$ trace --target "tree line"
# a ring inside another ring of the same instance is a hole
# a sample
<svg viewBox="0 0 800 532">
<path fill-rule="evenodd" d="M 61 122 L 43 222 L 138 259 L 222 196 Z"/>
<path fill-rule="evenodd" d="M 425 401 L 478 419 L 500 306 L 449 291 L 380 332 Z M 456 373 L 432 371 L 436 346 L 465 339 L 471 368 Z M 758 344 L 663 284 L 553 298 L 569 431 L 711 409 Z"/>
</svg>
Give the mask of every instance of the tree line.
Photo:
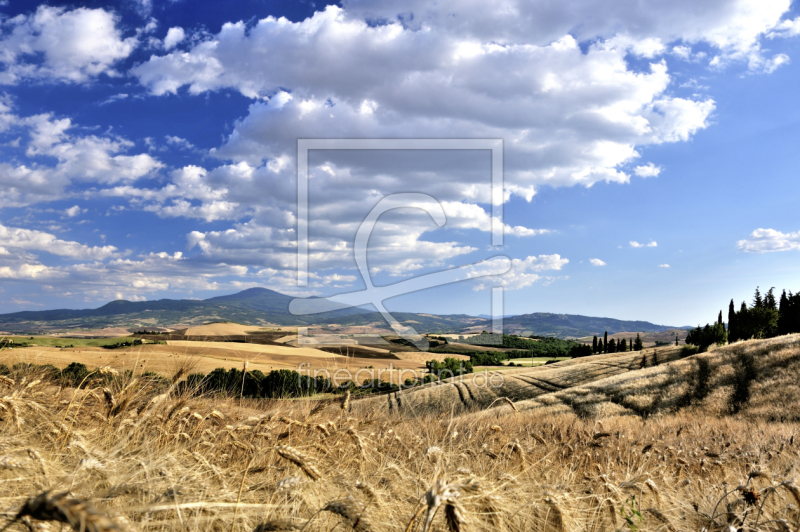
<svg viewBox="0 0 800 532">
<path fill-rule="evenodd" d="M 783 289 L 780 299 L 776 299 L 774 286 L 763 295 L 757 286 L 750 306 L 744 300 L 737 311 L 733 299 L 729 302 L 727 327 L 721 311 L 716 322 L 690 330 L 685 342 L 706 349 L 712 345 L 721 345 L 741 340 L 769 338 L 782 335 L 800 332 L 800 293 L 794 294 Z"/>
<path fill-rule="evenodd" d="M 609 342 L 608 337 L 608 333 L 606 330 L 602 339 L 595 335 L 593 338 L 593 342 L 591 350 L 593 354 L 622 352 L 631 351 L 641 351 L 643 348 L 643 343 L 638 332 L 635 340 L 622 338 L 618 342 L 612 338 Z"/>
<path fill-rule="evenodd" d="M 564 340 L 559 338 L 533 335 L 527 337 L 503 334 L 501 339 L 494 335 L 485 331 L 480 335 L 459 339 L 459 343 L 481 346 L 488 346 L 508 348 L 514 350 L 506 352 L 507 359 L 536 357 L 545 358 L 572 357 L 572 358 L 591 355 L 593 353 L 588 346 L 573 340 Z M 454 352 L 451 346 L 447 346 L 447 352 Z M 437 348 L 434 352 L 441 351 Z"/>
</svg>

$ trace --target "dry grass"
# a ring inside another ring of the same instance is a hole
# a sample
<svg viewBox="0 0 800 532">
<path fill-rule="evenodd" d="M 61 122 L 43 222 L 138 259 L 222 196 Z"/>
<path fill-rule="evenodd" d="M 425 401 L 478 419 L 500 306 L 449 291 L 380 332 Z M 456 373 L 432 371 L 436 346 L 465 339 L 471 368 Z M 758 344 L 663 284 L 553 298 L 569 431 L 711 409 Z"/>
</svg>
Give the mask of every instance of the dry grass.
<svg viewBox="0 0 800 532">
<path fill-rule="evenodd" d="M 712 368 L 708 395 L 680 407 L 658 408 L 649 415 L 605 415 L 602 408 L 593 410 L 526 408 L 525 401 L 514 401 L 518 413 L 501 397 L 484 416 L 429 409 L 409 417 L 361 407 L 362 401 L 320 408 L 316 402 L 254 402 L 176 396 L 172 390 L 156 393 L 145 379 L 117 382 L 106 390 L 90 381 L 87 389 L 60 389 L 34 375 L 15 374 L 0 380 L 0 488 L 8 530 L 56 530 L 65 525 L 77 530 L 229 531 L 338 530 L 377 531 L 506 530 L 510 531 L 695 530 L 797 530 L 800 526 L 800 490 L 795 480 L 800 459 L 800 427 L 791 415 L 796 407 L 782 390 L 797 386 L 798 336 L 778 341 L 748 343 L 705 354 Z M 597 383 L 589 392 L 605 396 L 615 385 L 624 401 L 636 401 L 645 390 L 634 385 L 637 380 L 666 390 L 662 405 L 693 381 L 694 357 L 643 370 L 626 369 L 624 373 Z M 734 362 L 748 353 L 756 358 L 759 373 L 749 383 L 749 398 L 733 416 L 727 399 L 736 381 Z"/>
</svg>

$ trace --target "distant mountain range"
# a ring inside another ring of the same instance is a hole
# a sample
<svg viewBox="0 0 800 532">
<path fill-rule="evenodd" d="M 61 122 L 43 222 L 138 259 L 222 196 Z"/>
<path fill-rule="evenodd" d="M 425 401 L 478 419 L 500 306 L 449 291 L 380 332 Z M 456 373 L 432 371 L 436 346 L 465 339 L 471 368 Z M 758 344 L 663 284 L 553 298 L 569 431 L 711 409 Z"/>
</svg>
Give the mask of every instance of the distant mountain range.
<svg viewBox="0 0 800 532">
<path fill-rule="evenodd" d="M 238 293 L 201 300 L 175 300 L 167 299 L 139 302 L 116 300 L 96 309 L 73 310 L 67 309 L 19 312 L 0 315 L 0 330 L 12 333 L 28 333 L 44 331 L 117 327 L 155 328 L 176 325 L 198 325 L 214 321 L 230 321 L 254 326 L 275 325 L 281 326 L 300 325 L 330 326 L 331 328 L 361 326 L 387 327 L 379 313 L 359 308 L 344 309 L 311 316 L 294 316 L 287 310 L 293 297 L 266 288 L 252 288 Z M 579 337 L 597 334 L 627 331 L 662 332 L 673 328 L 642 321 L 630 321 L 561 314 L 537 313 L 503 318 L 506 331 L 517 334 L 565 337 Z M 398 321 L 412 326 L 420 333 L 452 333 L 491 327 L 491 319 L 465 315 L 439 315 L 397 312 L 393 314 Z"/>
</svg>

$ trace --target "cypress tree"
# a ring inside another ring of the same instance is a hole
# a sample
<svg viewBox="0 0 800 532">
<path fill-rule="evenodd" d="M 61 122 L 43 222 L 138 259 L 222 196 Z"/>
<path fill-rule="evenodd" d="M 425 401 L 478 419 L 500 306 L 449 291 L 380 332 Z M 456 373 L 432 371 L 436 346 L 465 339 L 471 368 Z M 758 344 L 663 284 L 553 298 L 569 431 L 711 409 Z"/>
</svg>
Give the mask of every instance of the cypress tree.
<svg viewBox="0 0 800 532">
<path fill-rule="evenodd" d="M 759 288 L 761 287 L 757 287 L 755 291 L 753 303 L 753 307 L 756 308 L 762 308 L 763 306 L 763 301 Z"/>
<path fill-rule="evenodd" d="M 783 290 L 780 300 L 779 306 L 778 329 L 778 335 L 782 335 L 789 334 L 790 330 L 789 323 L 789 300 L 786 293 L 786 290 Z"/>
<path fill-rule="evenodd" d="M 598 343 L 598 339 L 596 335 L 593 338 L 593 346 L 592 344 L 593 353 L 597 353 Z"/>
<path fill-rule="evenodd" d="M 606 330 L 604 334 L 603 347 L 604 348 L 603 351 L 604 353 L 608 353 L 608 334 Z"/>
<path fill-rule="evenodd" d="M 634 345 L 634 350 L 637 351 L 641 351 L 643 348 L 643 344 L 639 333 L 637 333 L 637 336 Z"/>
<path fill-rule="evenodd" d="M 632 338 L 629 338 L 629 343 L 628 343 L 630 352 L 631 351 L 633 351 L 634 343 Z"/>
<path fill-rule="evenodd" d="M 678 334 L 676 332 L 675 337 L 675 345 L 678 346 L 679 344 Z"/>
<path fill-rule="evenodd" d="M 620 352 L 624 352 L 628 350 L 626 341 L 623 337 L 623 339 L 621 339 L 618 345 L 618 351 Z"/>
<path fill-rule="evenodd" d="M 775 298 L 774 293 L 774 287 L 771 287 L 768 291 L 764 299 L 764 307 L 768 309 L 774 310 L 778 309 Z"/>
<path fill-rule="evenodd" d="M 617 346 L 615 341 L 613 338 L 609 341 L 608 348 L 608 352 L 611 353 L 615 353 L 617 350 Z"/>
<path fill-rule="evenodd" d="M 732 298 L 729 305 L 728 316 L 728 338 L 730 343 L 735 342 L 738 338 L 738 329 L 736 323 L 736 313 L 733 300 Z"/>
<path fill-rule="evenodd" d="M 750 319 L 748 309 L 746 304 L 743 300 L 739 311 L 737 314 L 737 335 L 738 339 L 748 340 L 752 337 L 752 333 L 750 323 Z"/>
<path fill-rule="evenodd" d="M 788 333 L 793 333 L 800 332 L 800 293 L 794 295 L 789 291 L 788 298 L 788 305 L 786 322 Z"/>
</svg>

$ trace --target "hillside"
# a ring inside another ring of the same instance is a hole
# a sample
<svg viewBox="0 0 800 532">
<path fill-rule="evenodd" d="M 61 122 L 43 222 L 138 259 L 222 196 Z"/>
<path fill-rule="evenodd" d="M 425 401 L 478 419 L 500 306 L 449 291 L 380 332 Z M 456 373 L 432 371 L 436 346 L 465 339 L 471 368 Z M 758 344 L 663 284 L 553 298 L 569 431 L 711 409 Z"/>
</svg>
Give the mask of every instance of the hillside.
<svg viewBox="0 0 800 532">
<path fill-rule="evenodd" d="M 77 329 L 100 329 L 110 327 L 144 328 L 167 327 L 178 324 L 183 326 L 200 325 L 215 321 L 229 321 L 251 326 L 266 326 L 317 325 L 335 333 L 350 328 L 388 329 L 380 313 L 360 308 L 345 309 L 309 316 L 293 316 L 288 309 L 292 297 L 266 288 L 251 288 L 238 293 L 201 300 L 163 300 L 136 302 L 117 300 L 95 309 L 30 311 L 0 314 L 0 331 L 22 333 Z M 552 336 L 563 338 L 624 331 L 661 332 L 671 328 L 642 321 L 629 321 L 573 315 L 538 313 L 505 318 L 506 331 L 517 334 Z M 439 316 L 426 313 L 392 313 L 399 322 L 415 327 L 419 333 L 454 333 L 468 330 L 479 331 L 490 328 L 490 320 L 461 314 Z"/>
<path fill-rule="evenodd" d="M 542 416 L 575 415 L 589 420 L 616 416 L 649 417 L 677 412 L 687 409 L 705 415 L 724 416 L 731 413 L 767 421 L 800 422 L 796 406 L 800 401 L 800 387 L 797 383 L 800 372 L 800 333 L 771 339 L 740 342 L 695 355 L 696 348 L 672 346 L 646 349 L 642 351 L 589 356 L 532 368 L 498 371 L 453 378 L 436 385 L 409 389 L 356 402 L 358 412 L 377 411 L 416 416 L 445 412 L 483 418 L 510 415 L 530 411 Z"/>
</svg>

